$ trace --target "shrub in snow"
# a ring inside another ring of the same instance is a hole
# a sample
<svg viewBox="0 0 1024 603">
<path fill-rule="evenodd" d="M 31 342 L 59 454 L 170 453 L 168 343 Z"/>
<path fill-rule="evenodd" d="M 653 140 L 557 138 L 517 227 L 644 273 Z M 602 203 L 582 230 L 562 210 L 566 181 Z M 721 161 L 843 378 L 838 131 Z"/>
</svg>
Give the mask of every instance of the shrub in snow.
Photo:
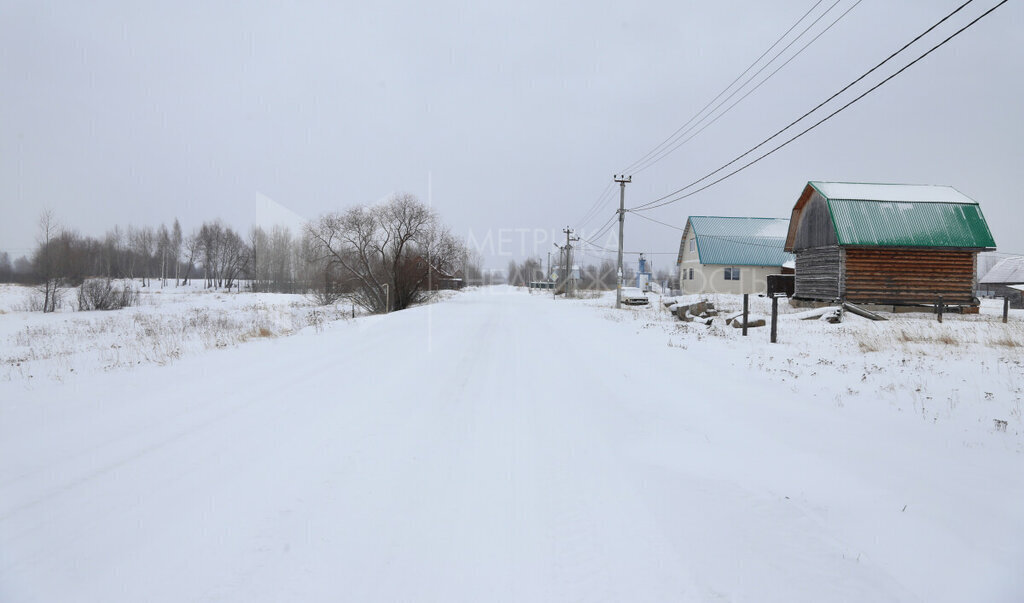
<svg viewBox="0 0 1024 603">
<path fill-rule="evenodd" d="M 115 286 L 110 279 L 87 279 L 80 287 L 78 293 L 78 306 L 79 311 L 103 310 L 115 310 L 139 304 L 139 294 L 128 285 L 124 285 L 120 287 Z"/>
</svg>

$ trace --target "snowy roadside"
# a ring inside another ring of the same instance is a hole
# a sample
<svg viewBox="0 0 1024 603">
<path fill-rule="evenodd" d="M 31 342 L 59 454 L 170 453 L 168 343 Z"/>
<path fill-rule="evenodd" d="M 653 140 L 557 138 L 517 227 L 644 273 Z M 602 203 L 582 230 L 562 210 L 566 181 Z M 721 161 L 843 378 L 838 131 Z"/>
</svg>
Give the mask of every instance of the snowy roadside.
<svg viewBox="0 0 1024 603">
<path fill-rule="evenodd" d="M 926 422 L 947 424 L 961 430 L 966 447 L 1001 442 L 1019 453 L 1024 451 L 1024 311 L 1014 311 L 1008 324 L 1001 323 L 1001 305 L 986 299 L 979 315 L 948 314 L 940 325 L 930 313 L 884 314 L 890 320 L 879 323 L 847 313 L 840 325 L 818 320 L 802 320 L 806 310 L 793 308 L 785 301 L 780 302 L 779 343 L 771 345 L 767 327 L 751 328 L 747 337 L 718 317 L 709 326 L 698 321 L 687 324 L 676 319 L 653 294 L 650 306 L 635 306 L 616 313 L 612 291 L 595 298 L 570 301 L 602 314 L 607 320 L 632 322 L 641 331 L 661 333 L 666 346 L 696 352 L 722 366 L 731 379 L 745 379 L 758 376 L 786 385 L 797 400 L 816 405 L 827 404 L 848 413 L 872 413 L 882 408 Z M 742 296 L 719 295 L 710 297 L 723 317 L 742 310 Z M 770 300 L 750 297 L 751 314 L 770 316 Z M 686 393 L 688 385 L 683 379 L 667 376 L 680 394 Z"/>
<path fill-rule="evenodd" d="M 28 312 L 24 310 L 32 289 L 11 285 L 0 285 L 0 381 L 62 380 L 88 372 L 116 370 L 143 364 L 163 365 L 187 355 L 211 349 L 230 347 L 255 339 L 292 335 L 306 328 L 321 329 L 328 323 L 352 317 L 352 308 L 345 305 L 315 306 L 302 295 L 267 293 L 229 293 L 193 287 L 141 288 L 139 305 L 120 310 L 77 312 L 67 306 L 55 313 Z"/>
</svg>

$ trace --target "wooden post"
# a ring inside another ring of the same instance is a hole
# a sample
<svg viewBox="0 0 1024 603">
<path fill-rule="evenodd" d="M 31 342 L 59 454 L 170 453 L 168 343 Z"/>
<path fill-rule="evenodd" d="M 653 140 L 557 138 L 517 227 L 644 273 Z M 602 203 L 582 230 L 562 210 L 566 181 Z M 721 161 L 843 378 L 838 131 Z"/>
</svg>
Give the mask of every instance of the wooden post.
<svg viewBox="0 0 1024 603">
<path fill-rule="evenodd" d="M 1007 293 L 1004 297 L 1002 320 L 1003 324 L 1008 322 L 1009 296 Z"/>
<path fill-rule="evenodd" d="M 749 294 L 745 293 L 743 295 L 743 312 L 742 317 L 743 321 L 742 326 L 742 336 L 747 336 L 748 332 L 748 302 Z"/>
<path fill-rule="evenodd" d="M 938 320 L 939 324 L 943 322 L 943 315 L 944 307 L 943 298 L 941 294 L 938 297 L 937 312 Z"/>
<path fill-rule="evenodd" d="M 771 344 L 777 342 L 777 330 L 778 308 L 778 297 L 774 296 L 772 298 L 771 332 L 770 337 Z"/>
</svg>

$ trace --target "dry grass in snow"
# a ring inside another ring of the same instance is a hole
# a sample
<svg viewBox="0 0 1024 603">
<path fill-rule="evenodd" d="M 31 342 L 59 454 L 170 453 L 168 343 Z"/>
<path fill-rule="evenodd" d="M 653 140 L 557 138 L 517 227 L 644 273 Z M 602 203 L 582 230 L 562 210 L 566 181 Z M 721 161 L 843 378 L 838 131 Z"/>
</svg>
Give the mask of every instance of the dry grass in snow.
<svg viewBox="0 0 1024 603">
<path fill-rule="evenodd" d="M 235 346 L 250 340 L 288 335 L 306 328 L 322 329 L 328 323 L 350 317 L 352 309 L 343 305 L 316 307 L 300 295 L 217 292 L 194 288 L 143 288 L 140 306 L 107 312 L 74 312 L 69 309 L 51 314 L 19 311 L 33 292 L 25 287 L 0 285 L 0 362 L 0 381 L 51 379 L 63 379 L 83 371 L 112 370 L 143 364 L 165 364 L 185 355 L 211 349 Z"/>
<path fill-rule="evenodd" d="M 614 311 L 614 292 L 592 299 L 569 301 L 601 311 L 602 316 L 617 322 L 633 321 L 638 332 L 663 331 L 668 347 L 678 352 L 681 365 L 694 353 L 717 360 L 724 370 L 706 379 L 735 379 L 764 378 L 788 384 L 794 397 L 808 404 L 829 404 L 851 415 L 862 415 L 881 408 L 930 423 L 951 422 L 962 427 L 964 446 L 974 446 L 993 438 L 1024 453 L 1024 311 L 1012 311 L 1009 323 L 1001 323 L 1001 301 L 984 299 L 980 315 L 945 314 L 943 324 L 931 313 L 882 313 L 889 320 L 878 323 L 846 312 L 842 324 L 800 319 L 808 313 L 780 299 L 779 344 L 770 344 L 768 327 L 750 328 L 747 338 L 719 317 L 710 324 L 680 322 L 665 309 L 654 294 L 650 306 L 628 307 Z M 708 295 L 723 316 L 742 310 L 742 295 Z M 751 296 L 749 313 L 770 317 L 770 300 Z M 677 375 L 667 375 L 673 392 L 685 399 L 687 384 Z M 683 303 L 692 303 L 702 299 L 695 296 Z"/>
</svg>

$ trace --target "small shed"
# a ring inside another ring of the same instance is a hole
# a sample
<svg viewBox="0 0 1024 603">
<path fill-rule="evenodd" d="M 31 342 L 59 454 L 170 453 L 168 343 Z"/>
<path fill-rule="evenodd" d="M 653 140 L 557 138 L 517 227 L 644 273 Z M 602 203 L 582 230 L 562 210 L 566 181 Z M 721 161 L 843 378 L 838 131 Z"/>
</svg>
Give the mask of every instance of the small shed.
<svg viewBox="0 0 1024 603">
<path fill-rule="evenodd" d="M 807 183 L 793 209 L 785 245 L 785 250 L 796 254 L 795 297 L 800 299 L 895 305 L 935 304 L 940 296 L 947 305 L 976 306 L 976 262 L 978 252 L 995 249 L 995 242 L 978 203 L 949 186 L 845 183 L 812 181 Z"/>
<path fill-rule="evenodd" d="M 988 297 L 1010 297 L 1011 307 L 1018 308 L 1024 307 L 1024 303 L 1018 289 L 1012 287 L 1016 285 L 1024 285 L 1024 256 L 1010 256 L 1001 260 L 979 279 L 979 294 Z"/>
<path fill-rule="evenodd" d="M 683 294 L 727 293 L 732 294 L 765 292 L 767 275 L 785 273 L 784 265 L 793 260 L 793 256 L 783 250 L 789 220 L 776 218 L 744 217 L 690 216 L 684 229 L 677 259 L 680 288 Z"/>
</svg>

